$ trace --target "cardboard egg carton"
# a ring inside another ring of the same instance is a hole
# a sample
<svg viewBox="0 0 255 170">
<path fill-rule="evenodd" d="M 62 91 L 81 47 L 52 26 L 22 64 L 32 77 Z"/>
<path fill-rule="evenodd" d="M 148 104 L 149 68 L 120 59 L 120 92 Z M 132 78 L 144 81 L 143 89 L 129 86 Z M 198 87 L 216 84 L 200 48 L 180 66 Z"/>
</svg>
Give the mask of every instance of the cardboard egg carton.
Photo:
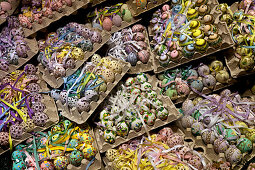
<svg viewBox="0 0 255 170">
<path fill-rule="evenodd" d="M 156 85 L 157 80 L 155 76 L 151 76 L 147 75 L 148 77 L 148 82 L 152 85 L 153 89 L 157 94 L 157 99 L 161 100 L 163 102 L 163 106 L 167 109 L 169 114 L 167 119 L 163 121 L 157 118 L 154 124 L 155 125 L 150 126 L 146 125 L 146 129 L 147 128 L 149 132 L 155 129 L 166 125 L 176 120 L 181 116 L 178 112 L 175 106 L 169 98 L 164 96 L 160 95 L 160 90 Z M 101 153 L 105 152 L 109 149 L 119 146 L 119 145 L 128 141 L 136 137 L 143 136 L 141 135 L 146 134 L 146 131 L 144 127 L 142 126 L 141 130 L 137 132 L 133 130 L 129 130 L 129 132 L 127 136 L 126 137 L 116 136 L 115 142 L 112 144 L 105 142 L 103 137 L 100 133 L 98 128 L 95 129 L 95 134 L 98 144 L 99 149 Z M 99 111 L 95 116 L 94 118 L 98 117 L 99 115 Z M 116 89 L 115 88 L 114 91 L 112 93 L 113 95 L 116 91 Z M 123 84 L 123 82 L 120 82 L 119 85 Z"/>
<path fill-rule="evenodd" d="M 128 73 L 131 74 L 139 74 L 137 73 L 152 71 L 153 69 L 153 63 L 154 57 L 152 56 L 154 56 L 152 52 L 151 52 L 149 40 L 148 33 L 146 29 L 146 26 L 143 32 L 143 33 L 145 37 L 145 41 L 147 45 L 147 49 L 149 52 L 150 56 L 149 61 L 145 64 L 138 60 L 135 66 L 131 66 L 131 67 Z M 128 25 L 130 26 L 133 24 Z M 124 62 L 127 63 L 129 62 Z M 140 18 L 139 20 L 141 20 Z M 134 23 L 133 25 L 135 25 Z"/>
<path fill-rule="evenodd" d="M 7 10 L 8 16 L 11 16 L 17 8 L 19 6 L 20 2 L 20 0 L 12 0 L 11 3 L 12 9 L 8 11 Z M 6 19 L 7 18 L 1 18 L 0 16 L 0 25 L 4 23 L 5 23 Z"/>
<path fill-rule="evenodd" d="M 176 133 L 184 137 L 184 145 L 185 145 L 198 152 L 202 155 L 206 164 L 207 165 L 212 162 L 208 157 L 206 153 L 206 149 L 203 147 L 196 145 L 194 140 L 191 138 L 187 136 L 186 135 L 178 126 L 177 127 L 175 122 L 174 122 L 169 125 L 166 127 L 170 127 L 173 131 L 176 135 Z M 102 156 L 103 161 L 106 166 L 105 167 L 106 170 L 113 170 L 112 164 L 113 163 L 109 161 L 105 155 L 105 153 L 103 153 Z M 116 150 L 118 146 L 116 146 L 115 148 Z"/>
<path fill-rule="evenodd" d="M 108 0 L 92 0 L 92 7 L 93 7 L 106 1 Z"/>
<path fill-rule="evenodd" d="M 45 106 L 46 107 L 44 111 L 44 112 L 49 118 L 45 126 L 41 127 L 36 125 L 33 131 L 34 132 L 36 132 L 43 131 L 56 124 L 59 122 L 59 118 L 57 108 L 55 103 L 53 99 L 48 95 L 44 95 L 43 93 L 43 97 L 42 102 Z M 13 147 L 14 147 L 21 143 L 32 136 L 32 134 L 28 132 L 23 132 L 22 138 L 20 139 L 13 139 L 12 137 L 12 141 Z M 37 81 L 40 86 L 41 87 L 40 92 L 48 92 L 49 90 L 45 81 L 44 82 L 38 73 L 37 74 L 38 78 L 39 76 L 39 80 Z M 10 150 L 9 146 L 4 147 L 0 146 L 0 155 Z"/>
<path fill-rule="evenodd" d="M 6 72 L 2 70 L 0 70 L 0 79 L 7 75 L 7 74 L 12 72 L 18 69 L 23 65 L 26 63 L 34 56 L 38 53 L 38 47 L 37 42 L 35 38 L 33 39 L 29 39 L 25 38 L 25 40 L 30 50 L 27 51 L 27 56 L 26 58 L 20 57 L 18 59 L 18 65 L 16 65 L 10 64 L 9 66 L 9 70 Z"/>
<path fill-rule="evenodd" d="M 80 68 L 85 61 L 86 61 L 94 54 L 109 40 L 110 36 L 110 34 L 104 31 L 100 31 L 102 36 L 102 41 L 99 45 L 99 43 L 93 43 L 93 49 L 91 52 L 87 51 L 84 52 L 84 59 L 82 60 L 75 60 L 75 68 L 73 69 L 66 69 L 66 77 L 70 76 L 71 75 Z M 52 72 L 51 74 L 46 67 L 45 69 L 44 67 L 40 62 L 39 64 L 39 70 L 42 74 L 42 78 L 53 88 L 59 88 L 64 82 L 63 78 L 61 77 L 55 78 L 55 77 Z M 86 26 L 91 28 L 90 25 L 91 24 L 87 24 Z M 100 30 L 96 29 L 92 28 L 94 30 L 98 31 Z"/>
<path fill-rule="evenodd" d="M 65 16 L 68 16 L 75 12 L 79 9 L 86 6 L 90 3 L 91 0 L 72 0 L 72 6 L 70 7 L 66 5 L 63 5 L 63 11 L 60 13 L 56 11 L 53 11 L 53 17 L 51 19 L 47 17 L 42 16 L 42 22 L 43 23 L 39 24 L 35 22 L 32 23 L 32 27 L 31 29 L 25 28 L 23 28 L 26 38 L 27 37 L 32 35 L 38 31 L 47 27 L 52 23 L 60 19 Z"/>
<path fill-rule="evenodd" d="M 222 42 L 221 46 L 216 48 L 209 46 L 205 53 L 201 53 L 196 51 L 195 52 L 193 56 L 189 58 L 182 56 L 181 57 L 178 61 L 170 61 L 168 65 L 169 66 L 164 67 L 160 65 L 159 61 L 159 57 L 155 51 L 153 51 L 154 55 L 156 56 L 154 59 L 154 71 L 155 73 L 159 73 L 169 69 L 174 68 L 189 62 L 202 58 L 220 51 L 225 50 L 231 48 L 234 44 L 231 35 L 225 22 L 221 22 L 217 20 L 216 19 L 214 25 L 217 27 L 218 33 L 221 37 L 222 38 Z M 217 18 L 219 14 L 215 12 L 216 10 L 217 4 L 216 2 L 218 1 L 209 1 L 208 4 L 211 8 L 212 9 L 210 13 L 211 14 L 213 15 L 215 19 Z M 152 30 L 152 25 L 148 26 L 149 34 L 152 38 L 154 36 Z M 151 44 L 155 44 L 155 40 L 153 40 L 152 39 Z"/>
<path fill-rule="evenodd" d="M 139 15 L 151 10 L 152 9 L 157 7 L 161 5 L 166 2 L 171 1 L 169 0 L 155 0 L 156 3 L 153 3 L 154 0 L 148 1 L 145 9 L 142 8 L 137 6 L 136 4 L 136 0 L 128 0 L 127 3 L 130 8 L 130 10 L 133 16 L 135 17 L 139 16 Z"/>
<path fill-rule="evenodd" d="M 97 150 L 97 154 L 96 154 L 94 162 L 89 166 L 88 170 L 100 170 L 102 167 L 101 162 L 102 162 L 100 154 L 98 150 L 98 146 L 96 140 L 93 129 L 92 128 L 89 132 L 90 135 L 94 138 L 93 145 Z M 85 170 L 90 162 L 89 160 L 85 159 L 83 159 L 80 166 L 77 167 L 71 164 L 70 163 L 67 167 L 67 170 Z"/>
<path fill-rule="evenodd" d="M 119 61 L 122 65 L 123 66 L 121 74 L 115 74 L 115 80 L 113 83 L 109 82 L 107 84 L 107 91 L 105 92 L 100 92 L 99 98 L 97 102 L 93 101 L 90 103 L 90 111 L 88 112 L 83 111 L 82 113 L 78 112 L 79 111 L 75 108 L 69 109 L 68 105 L 66 103 L 64 104 L 59 100 L 56 101 L 57 107 L 58 105 L 58 110 L 62 111 L 62 115 L 67 118 L 77 123 L 78 124 L 82 124 L 87 121 L 89 117 L 93 114 L 96 109 L 104 100 L 108 95 L 111 91 L 118 83 L 122 78 L 128 71 L 130 69 L 130 65 L 129 63 L 125 63 L 121 61 Z M 118 60 L 113 58 L 112 58 L 114 60 Z"/>
</svg>

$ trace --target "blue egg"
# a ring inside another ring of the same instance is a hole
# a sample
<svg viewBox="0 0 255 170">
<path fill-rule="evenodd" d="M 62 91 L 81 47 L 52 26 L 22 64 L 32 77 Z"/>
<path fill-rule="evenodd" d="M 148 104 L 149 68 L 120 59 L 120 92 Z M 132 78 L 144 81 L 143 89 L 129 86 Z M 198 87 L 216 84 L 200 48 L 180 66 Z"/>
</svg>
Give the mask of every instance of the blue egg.
<svg viewBox="0 0 255 170">
<path fill-rule="evenodd" d="M 198 91 L 202 91 L 203 88 L 203 84 L 201 80 L 195 80 L 191 83 L 191 87 Z"/>
<path fill-rule="evenodd" d="M 137 62 L 137 57 L 135 53 L 131 52 L 131 54 L 130 52 L 127 58 L 127 61 L 133 66 L 135 66 Z"/>
</svg>

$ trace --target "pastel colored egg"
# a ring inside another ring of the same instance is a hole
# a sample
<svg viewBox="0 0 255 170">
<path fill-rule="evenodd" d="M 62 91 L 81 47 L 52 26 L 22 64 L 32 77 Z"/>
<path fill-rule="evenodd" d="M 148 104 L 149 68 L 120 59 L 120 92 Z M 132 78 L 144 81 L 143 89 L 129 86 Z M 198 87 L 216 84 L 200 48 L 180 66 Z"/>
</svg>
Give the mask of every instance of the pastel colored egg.
<svg viewBox="0 0 255 170">
<path fill-rule="evenodd" d="M 120 27 L 122 22 L 122 18 L 118 15 L 114 15 L 112 21 L 115 26 Z"/>
<path fill-rule="evenodd" d="M 204 87 L 202 81 L 200 80 L 194 80 L 191 84 L 190 86 L 194 89 L 198 91 L 202 91 L 203 87 Z"/>
<path fill-rule="evenodd" d="M 112 26 L 112 22 L 110 18 L 106 17 L 103 22 L 103 28 L 107 31 L 111 31 Z"/>
<path fill-rule="evenodd" d="M 196 122 L 191 126 L 191 130 L 192 134 L 196 136 L 201 135 L 201 133 L 204 128 L 203 124 L 200 122 Z"/>
<path fill-rule="evenodd" d="M 140 84 L 141 84 L 148 81 L 148 76 L 147 78 L 146 74 L 142 73 L 139 73 L 136 77 L 137 82 Z"/>
<path fill-rule="evenodd" d="M 177 90 L 175 89 L 168 88 L 166 92 L 165 91 L 165 95 L 169 97 L 171 99 L 175 99 L 178 95 Z"/>
<path fill-rule="evenodd" d="M 240 162 L 242 158 L 242 154 L 240 150 L 238 148 L 237 149 L 235 145 L 231 145 L 225 152 L 225 154 L 226 160 L 232 164 Z"/>
<path fill-rule="evenodd" d="M 205 144 L 213 144 L 216 138 L 215 132 L 213 131 L 207 130 L 202 133 L 202 138 Z"/>
<path fill-rule="evenodd" d="M 194 106 L 192 101 L 193 100 L 187 99 L 183 102 L 182 107 L 182 111 L 183 111 L 185 115 L 191 114 L 190 111 Z"/>
<path fill-rule="evenodd" d="M 224 133 L 225 133 L 224 137 L 227 141 L 231 142 L 235 142 L 239 137 L 235 130 L 231 129 L 225 129 Z"/>
<path fill-rule="evenodd" d="M 145 64 L 149 61 L 150 55 L 150 53 L 146 50 L 142 50 L 138 52 L 138 59 L 144 64 Z"/>
<path fill-rule="evenodd" d="M 191 126 L 195 123 L 195 119 L 192 117 L 188 115 L 186 115 L 181 118 L 181 123 L 184 128 L 191 128 Z"/>
<path fill-rule="evenodd" d="M 140 131 L 142 127 L 142 123 L 141 120 L 135 117 L 131 118 L 131 123 L 130 121 L 129 125 L 131 129 L 136 131 Z"/>
<path fill-rule="evenodd" d="M 151 90 L 152 89 L 152 85 L 149 83 L 147 82 L 145 82 L 141 84 L 141 91 L 146 92 L 147 90 L 147 92 Z"/>
<path fill-rule="evenodd" d="M 226 140 L 221 136 L 219 137 L 217 137 L 219 138 L 215 140 L 213 144 L 214 144 L 214 149 L 216 153 L 224 153 L 229 147 L 229 143 L 226 141 L 228 140 Z"/>
<path fill-rule="evenodd" d="M 166 120 L 168 118 L 168 114 L 169 114 L 167 109 L 165 107 L 161 107 L 157 110 L 156 117 L 162 120 Z"/>
</svg>

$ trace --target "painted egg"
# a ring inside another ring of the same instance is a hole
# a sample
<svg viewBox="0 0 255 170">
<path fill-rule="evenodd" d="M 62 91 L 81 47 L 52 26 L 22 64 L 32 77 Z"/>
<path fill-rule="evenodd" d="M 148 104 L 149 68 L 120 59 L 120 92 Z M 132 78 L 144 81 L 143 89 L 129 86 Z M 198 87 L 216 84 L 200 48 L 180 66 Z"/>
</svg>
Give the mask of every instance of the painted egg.
<svg viewBox="0 0 255 170">
<path fill-rule="evenodd" d="M 110 18 L 106 17 L 107 18 L 104 18 L 103 24 L 103 28 L 107 31 L 111 31 L 112 26 L 112 22 Z"/>
<path fill-rule="evenodd" d="M 137 44 L 141 49 L 146 50 L 147 50 L 147 43 L 143 41 L 138 41 Z"/>
<path fill-rule="evenodd" d="M 214 132 L 215 131 L 207 130 L 202 133 L 202 138 L 205 144 L 213 144 L 216 138 L 216 136 Z"/>
<path fill-rule="evenodd" d="M 127 22 L 131 22 L 132 20 L 132 12 L 131 14 L 130 10 L 126 9 L 125 12 L 124 17 L 123 15 L 123 20 Z"/>
<path fill-rule="evenodd" d="M 105 71 L 104 69 L 102 73 L 103 79 L 107 82 L 112 82 L 110 83 L 114 82 L 115 78 L 115 76 L 113 72 L 109 69 L 105 69 Z"/>
<path fill-rule="evenodd" d="M 165 95 L 169 97 L 171 99 L 175 99 L 178 95 L 177 90 L 175 89 L 168 88 L 166 92 L 165 91 Z"/>
<path fill-rule="evenodd" d="M 157 98 L 157 93 L 154 91 L 152 90 L 148 92 L 147 97 L 147 98 L 151 100 L 151 99 L 156 98 Z"/>
<path fill-rule="evenodd" d="M 201 97 L 196 97 L 193 101 L 194 106 L 196 106 L 199 102 L 203 100 L 203 98 Z"/>
<path fill-rule="evenodd" d="M 187 99 L 183 102 L 182 107 L 182 111 L 183 111 L 185 115 L 190 114 L 192 113 L 189 113 L 191 109 L 193 109 L 194 106 L 192 100 L 188 99 Z"/>
<path fill-rule="evenodd" d="M 109 143 L 114 143 L 116 138 L 116 133 L 114 131 L 108 130 L 104 130 L 104 140 Z"/>
<path fill-rule="evenodd" d="M 128 62 L 132 65 L 130 66 L 135 66 L 137 62 L 137 57 L 135 53 L 132 52 L 128 54 L 127 58 L 127 62 Z"/>
<path fill-rule="evenodd" d="M 109 68 L 114 72 L 120 74 L 122 73 L 122 67 L 121 63 L 117 62 L 119 61 L 113 60 L 112 60 L 109 65 Z"/>
<path fill-rule="evenodd" d="M 93 144 L 91 143 L 95 140 L 94 139 L 89 133 L 83 133 L 80 138 L 80 142 L 82 142 L 88 144 Z"/>
<path fill-rule="evenodd" d="M 104 110 L 100 112 L 100 120 L 107 120 L 110 118 L 107 116 L 110 116 L 110 113 L 106 110 Z M 107 117 L 109 118 L 106 118 Z"/>
<path fill-rule="evenodd" d="M 129 124 L 130 128 L 133 130 L 137 131 L 137 132 L 141 130 L 142 126 L 142 123 L 140 119 L 135 117 L 133 117 L 132 116 L 131 121 Z"/>
<path fill-rule="evenodd" d="M 197 110 L 195 111 L 190 115 L 196 120 L 199 120 L 199 117 L 202 115 L 199 110 Z"/>
<path fill-rule="evenodd" d="M 217 60 L 216 60 L 212 62 L 209 67 L 211 71 L 216 72 L 223 70 L 223 63 L 221 61 Z"/>
<path fill-rule="evenodd" d="M 246 56 L 244 57 L 242 57 L 240 61 L 240 68 L 246 70 L 250 70 L 254 68 L 254 59 L 252 57 Z"/>
<path fill-rule="evenodd" d="M 90 104 L 89 103 L 85 98 L 84 96 L 83 98 L 79 99 L 76 104 L 76 107 L 79 112 L 84 112 L 82 111 L 89 112 L 90 108 Z"/>
<path fill-rule="evenodd" d="M 121 7 L 120 11 L 122 12 L 120 13 L 126 12 L 124 11 L 129 9 L 127 4 L 123 4 Z"/>
<path fill-rule="evenodd" d="M 192 77 L 192 79 L 196 79 L 198 76 L 198 74 L 196 70 L 192 69 L 190 69 L 188 73 L 189 77 Z"/>
<path fill-rule="evenodd" d="M 168 11 L 170 8 L 171 7 L 167 4 L 165 4 L 162 8 L 163 11 Z"/>
<path fill-rule="evenodd" d="M 92 63 L 96 65 L 101 61 L 102 57 L 100 55 L 96 54 L 94 54 L 91 59 Z"/>
<path fill-rule="evenodd" d="M 43 161 L 40 166 L 41 170 L 54 170 L 54 166 L 52 162 L 45 160 L 47 161 Z"/>
<path fill-rule="evenodd" d="M 105 154 L 107 159 L 111 162 L 116 158 L 117 158 L 118 154 L 118 150 L 114 149 L 109 149 L 105 152 L 107 153 Z"/>
<path fill-rule="evenodd" d="M 11 169 L 16 170 L 21 170 L 26 169 L 26 166 L 24 161 L 22 160 L 18 160 L 20 161 L 15 161 L 13 164 L 13 168 Z"/>
<path fill-rule="evenodd" d="M 216 74 L 216 80 L 221 83 L 227 83 L 229 81 L 230 77 L 229 73 L 225 70 L 220 70 L 222 71 L 218 71 Z"/>
<path fill-rule="evenodd" d="M 86 147 L 82 150 L 84 158 L 90 160 L 94 157 L 96 156 L 97 152 L 96 148 L 92 145 L 86 145 Z"/>
<path fill-rule="evenodd" d="M 142 50 L 138 52 L 138 59 L 144 64 L 145 64 L 149 61 L 150 55 L 148 51 L 146 50 Z"/>
<path fill-rule="evenodd" d="M 201 158 L 197 155 L 193 155 L 193 156 L 189 158 L 188 163 L 197 169 L 203 169 L 203 166 Z"/>
<path fill-rule="evenodd" d="M 161 119 L 162 120 L 166 120 L 168 118 L 168 114 L 169 114 L 167 109 L 165 107 L 161 107 L 157 110 L 159 111 L 156 113 L 157 118 Z"/>
<path fill-rule="evenodd" d="M 214 142 L 214 146 L 213 144 L 215 152 L 218 153 L 224 153 L 229 147 L 229 143 L 221 136 L 219 137 Z"/>
<path fill-rule="evenodd" d="M 23 160 L 25 157 L 25 153 L 24 152 L 20 150 L 17 150 L 13 152 L 12 155 L 12 160 L 15 161 L 16 159 L 19 160 Z"/>
<path fill-rule="evenodd" d="M 152 85 L 150 83 L 146 82 L 145 82 L 141 84 L 141 91 L 145 92 L 146 91 L 152 90 Z"/>
<path fill-rule="evenodd" d="M 38 159 L 41 160 L 47 157 L 47 156 L 46 152 L 42 153 L 39 153 L 38 155 Z"/>
<path fill-rule="evenodd" d="M 101 120 L 101 124 L 108 128 L 112 128 L 114 126 L 114 122 L 111 120 L 103 120 L 105 119 Z"/>
<path fill-rule="evenodd" d="M 199 67 L 198 70 L 199 75 L 202 77 L 205 75 L 211 74 L 210 73 L 210 69 L 207 65 L 203 65 Z"/>
<path fill-rule="evenodd" d="M 122 18 L 118 15 L 114 15 L 112 21 L 115 26 L 120 27 L 122 22 Z"/>
<path fill-rule="evenodd" d="M 177 145 L 183 145 L 184 143 L 184 137 L 176 133 L 172 134 L 167 140 L 167 145 L 171 148 Z"/>
<path fill-rule="evenodd" d="M 146 74 L 142 73 L 139 73 L 136 77 L 137 82 L 140 84 L 141 84 L 148 81 L 148 76 L 147 78 Z"/>
<path fill-rule="evenodd" d="M 159 99 L 155 98 L 153 99 L 152 100 L 153 104 L 157 106 L 163 106 L 163 102 Z"/>
<path fill-rule="evenodd" d="M 7 146 L 9 143 L 9 133 L 7 132 L 0 132 L 0 145 L 3 146 Z"/>
<path fill-rule="evenodd" d="M 181 84 L 177 84 L 176 88 L 179 95 L 183 95 L 186 96 L 190 93 L 190 89 L 188 85 L 185 83 L 179 83 Z"/>
<path fill-rule="evenodd" d="M 186 115 L 182 117 L 181 122 L 181 123 L 184 128 L 191 128 L 191 126 L 195 123 L 195 119 L 192 117 L 188 115 Z"/>
<path fill-rule="evenodd" d="M 246 129 L 245 131 L 244 129 L 245 136 L 250 140 L 253 142 L 255 142 L 255 129 Z"/>
<path fill-rule="evenodd" d="M 204 86 L 210 88 L 208 89 L 213 89 L 216 84 L 216 80 L 214 76 L 212 75 L 205 75 L 207 76 L 203 77 L 202 81 Z"/>
<path fill-rule="evenodd" d="M 144 34 L 140 32 L 136 32 L 134 35 L 133 39 L 136 41 L 144 41 L 145 39 L 145 38 Z"/>
<path fill-rule="evenodd" d="M 124 137 L 124 136 L 128 135 L 129 129 L 129 128 L 125 121 L 120 121 L 116 126 L 116 131 L 117 135 Z"/>
<path fill-rule="evenodd" d="M 81 162 L 83 158 L 83 152 L 82 152 L 78 150 L 73 150 L 75 151 L 72 151 L 69 157 L 69 160 L 70 164 L 74 165 L 75 166 L 80 166 L 81 164 Z"/>
<path fill-rule="evenodd" d="M 136 3 L 137 7 L 144 8 L 145 8 L 147 4 L 147 0 L 136 0 Z"/>
<path fill-rule="evenodd" d="M 227 141 L 231 143 L 231 142 L 235 142 L 239 137 L 236 131 L 232 129 L 225 129 L 224 132 L 225 133 L 224 137 Z"/>
<path fill-rule="evenodd" d="M 197 136 L 200 135 L 201 137 L 201 133 L 203 129 L 204 131 L 204 127 L 202 123 L 200 122 L 195 122 L 191 127 L 191 131 L 193 135 Z"/>
<path fill-rule="evenodd" d="M 240 153 L 250 152 L 252 149 L 253 144 L 252 143 L 249 139 L 245 138 L 239 138 L 237 141 L 237 146 L 236 144 L 237 148 L 242 152 Z"/>
<path fill-rule="evenodd" d="M 237 149 L 235 145 L 230 145 L 230 146 L 225 152 L 225 154 L 226 160 L 232 164 L 240 162 L 242 158 L 242 154 L 240 150 L 238 148 Z"/>
<path fill-rule="evenodd" d="M 204 87 L 202 81 L 200 80 L 194 80 L 191 84 L 190 86 L 194 89 L 198 91 L 202 91 L 203 87 Z"/>
<path fill-rule="evenodd" d="M 148 112 L 144 114 L 143 117 L 145 123 L 151 126 L 154 125 L 156 118 L 155 114 L 150 112 L 148 114 Z"/>
<path fill-rule="evenodd" d="M 54 161 L 54 165 L 55 169 L 60 170 L 66 169 L 68 164 L 68 160 L 67 157 L 63 156 L 59 156 L 57 157 L 56 157 Z"/>
<path fill-rule="evenodd" d="M 141 25 L 141 24 L 137 24 L 132 27 L 132 31 L 133 33 L 138 32 L 143 32 L 145 30 L 144 26 Z"/>
<path fill-rule="evenodd" d="M 78 140 L 76 139 L 71 139 L 69 142 L 67 147 L 72 148 L 76 148 L 78 145 Z"/>
</svg>

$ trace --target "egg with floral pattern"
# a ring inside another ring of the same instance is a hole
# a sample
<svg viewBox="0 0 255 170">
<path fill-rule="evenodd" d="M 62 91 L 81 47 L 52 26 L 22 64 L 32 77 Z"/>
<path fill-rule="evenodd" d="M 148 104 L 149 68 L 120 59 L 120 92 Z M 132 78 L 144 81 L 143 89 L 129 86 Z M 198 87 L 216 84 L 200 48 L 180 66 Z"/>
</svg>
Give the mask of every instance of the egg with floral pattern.
<svg viewBox="0 0 255 170">
<path fill-rule="evenodd" d="M 250 152 L 252 149 L 253 144 L 252 143 L 249 139 L 245 138 L 239 138 L 237 141 L 237 145 L 236 145 L 239 150 L 243 153 L 248 152 Z"/>
<path fill-rule="evenodd" d="M 104 130 L 104 135 L 103 133 L 104 139 L 105 141 L 109 143 L 114 143 L 116 138 L 116 134 L 115 131 L 109 130 Z"/>
<path fill-rule="evenodd" d="M 66 169 L 69 162 L 68 161 L 67 157 L 65 156 L 59 156 L 55 158 L 54 161 L 54 166 L 56 170 L 62 170 Z"/>
<path fill-rule="evenodd" d="M 54 170 L 54 166 L 52 162 L 45 160 L 47 161 L 43 161 L 40 166 L 41 170 Z"/>
<path fill-rule="evenodd" d="M 117 135 L 122 136 L 123 137 L 127 135 L 129 131 L 129 128 L 125 121 L 120 121 L 116 126 L 116 131 Z"/>
<path fill-rule="evenodd" d="M 75 166 L 80 166 L 81 164 L 81 162 L 83 158 L 83 152 L 82 152 L 78 150 L 73 150 L 75 151 L 72 151 L 69 157 L 69 160 L 70 164 L 74 165 Z"/>
<path fill-rule="evenodd" d="M 96 148 L 92 145 L 86 145 L 86 146 L 82 151 L 85 159 L 91 160 L 92 158 L 96 156 L 97 151 Z"/>
<path fill-rule="evenodd" d="M 143 118 L 145 123 L 150 126 L 154 125 L 156 118 L 155 114 L 150 112 L 147 112 L 143 114 Z"/>
</svg>

